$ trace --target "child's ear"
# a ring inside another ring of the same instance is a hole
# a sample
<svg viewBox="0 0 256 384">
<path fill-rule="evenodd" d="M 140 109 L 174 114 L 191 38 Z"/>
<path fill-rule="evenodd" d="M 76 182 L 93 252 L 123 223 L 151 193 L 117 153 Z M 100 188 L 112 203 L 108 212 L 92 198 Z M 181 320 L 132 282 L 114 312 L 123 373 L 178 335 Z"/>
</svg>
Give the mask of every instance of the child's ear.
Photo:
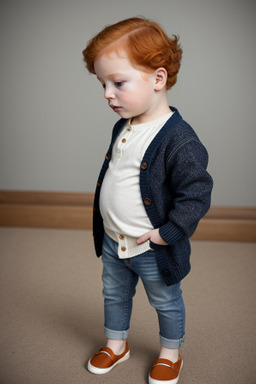
<svg viewBox="0 0 256 384">
<path fill-rule="evenodd" d="M 166 86 L 167 78 L 167 72 L 165 68 L 161 67 L 157 69 L 155 73 L 155 90 L 157 90 L 157 91 L 162 89 Z"/>
</svg>

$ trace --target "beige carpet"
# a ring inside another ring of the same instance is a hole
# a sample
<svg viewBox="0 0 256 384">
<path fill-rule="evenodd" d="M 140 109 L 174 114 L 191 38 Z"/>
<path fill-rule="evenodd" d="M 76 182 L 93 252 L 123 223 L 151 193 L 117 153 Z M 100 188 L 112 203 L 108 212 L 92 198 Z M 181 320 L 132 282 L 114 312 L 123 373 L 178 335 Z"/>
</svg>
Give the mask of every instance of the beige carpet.
<svg viewBox="0 0 256 384">
<path fill-rule="evenodd" d="M 153 309 L 149 305 L 141 284 L 138 285 L 135 301 L 129 341 L 131 349 L 131 358 L 108 374 L 100 377 L 90 374 L 84 367 L 87 360 L 94 352 L 104 344 L 103 327 L 103 300 L 101 294 L 101 262 L 94 255 L 91 233 L 86 231 L 4 228 L 0 229 L 0 384 L 83 384 L 88 383 L 117 384 L 142 384 L 147 382 L 147 373 L 158 353 L 159 348 L 157 319 Z M 193 241 L 192 246 L 192 271 L 182 284 L 187 313 L 186 341 L 181 351 L 184 361 L 184 366 L 179 384 L 254 384 L 256 380 L 256 306 L 255 302 L 256 274 L 256 243 L 197 242 Z"/>
</svg>

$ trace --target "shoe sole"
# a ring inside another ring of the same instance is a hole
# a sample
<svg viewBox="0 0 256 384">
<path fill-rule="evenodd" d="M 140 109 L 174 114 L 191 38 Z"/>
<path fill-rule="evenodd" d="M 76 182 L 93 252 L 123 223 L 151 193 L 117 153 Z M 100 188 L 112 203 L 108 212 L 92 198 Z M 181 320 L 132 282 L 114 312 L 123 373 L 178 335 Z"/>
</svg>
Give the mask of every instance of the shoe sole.
<svg viewBox="0 0 256 384">
<path fill-rule="evenodd" d="M 183 367 L 183 361 L 182 361 L 179 374 L 177 378 L 172 380 L 158 380 L 154 379 L 149 376 L 148 381 L 149 384 L 177 384 L 179 380 L 180 375 L 182 367 Z"/>
<path fill-rule="evenodd" d="M 87 365 L 87 367 L 88 371 L 94 374 L 98 375 L 105 374 L 111 371 L 116 365 L 125 361 L 129 359 L 130 355 L 130 351 L 128 351 L 124 357 L 123 357 L 111 366 L 112 367 L 106 368 L 99 368 L 95 367 L 90 363 L 91 359 L 89 361 Z"/>
</svg>

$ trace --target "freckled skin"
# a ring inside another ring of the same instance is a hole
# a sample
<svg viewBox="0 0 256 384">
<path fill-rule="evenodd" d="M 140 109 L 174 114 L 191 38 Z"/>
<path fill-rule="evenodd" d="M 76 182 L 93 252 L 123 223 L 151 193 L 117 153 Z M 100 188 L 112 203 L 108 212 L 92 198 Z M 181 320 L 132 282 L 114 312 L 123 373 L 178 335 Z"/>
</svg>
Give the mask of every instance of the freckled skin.
<svg viewBox="0 0 256 384">
<path fill-rule="evenodd" d="M 104 87 L 104 95 L 111 107 L 119 107 L 114 109 L 122 118 L 133 118 L 133 124 L 137 124 L 151 121 L 169 112 L 169 108 L 167 100 L 166 89 L 164 88 L 159 89 L 158 70 L 150 73 L 145 72 L 141 67 L 136 68 L 132 66 L 126 54 L 121 55 L 113 52 L 107 54 L 103 54 L 94 62 L 94 68 L 98 79 Z"/>
</svg>

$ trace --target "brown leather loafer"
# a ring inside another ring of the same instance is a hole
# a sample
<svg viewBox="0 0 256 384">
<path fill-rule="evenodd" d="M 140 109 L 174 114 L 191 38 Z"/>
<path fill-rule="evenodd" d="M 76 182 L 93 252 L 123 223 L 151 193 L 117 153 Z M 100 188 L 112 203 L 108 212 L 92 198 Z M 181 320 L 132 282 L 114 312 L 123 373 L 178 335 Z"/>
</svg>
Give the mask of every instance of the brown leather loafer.
<svg viewBox="0 0 256 384">
<path fill-rule="evenodd" d="M 161 358 L 155 361 L 155 362 L 151 371 L 149 375 L 149 384 L 177 384 L 179 379 L 181 369 L 183 365 L 183 362 L 181 357 L 179 354 L 179 360 L 175 363 L 173 363 L 169 360 Z"/>
<path fill-rule="evenodd" d="M 101 349 L 90 359 L 88 363 L 87 368 L 91 373 L 98 374 L 98 375 L 107 373 L 113 369 L 116 365 L 127 360 L 130 356 L 130 352 L 129 347 L 127 341 L 126 343 L 126 347 L 124 352 L 120 355 L 115 355 L 111 349 L 107 347 L 105 347 Z"/>
</svg>

